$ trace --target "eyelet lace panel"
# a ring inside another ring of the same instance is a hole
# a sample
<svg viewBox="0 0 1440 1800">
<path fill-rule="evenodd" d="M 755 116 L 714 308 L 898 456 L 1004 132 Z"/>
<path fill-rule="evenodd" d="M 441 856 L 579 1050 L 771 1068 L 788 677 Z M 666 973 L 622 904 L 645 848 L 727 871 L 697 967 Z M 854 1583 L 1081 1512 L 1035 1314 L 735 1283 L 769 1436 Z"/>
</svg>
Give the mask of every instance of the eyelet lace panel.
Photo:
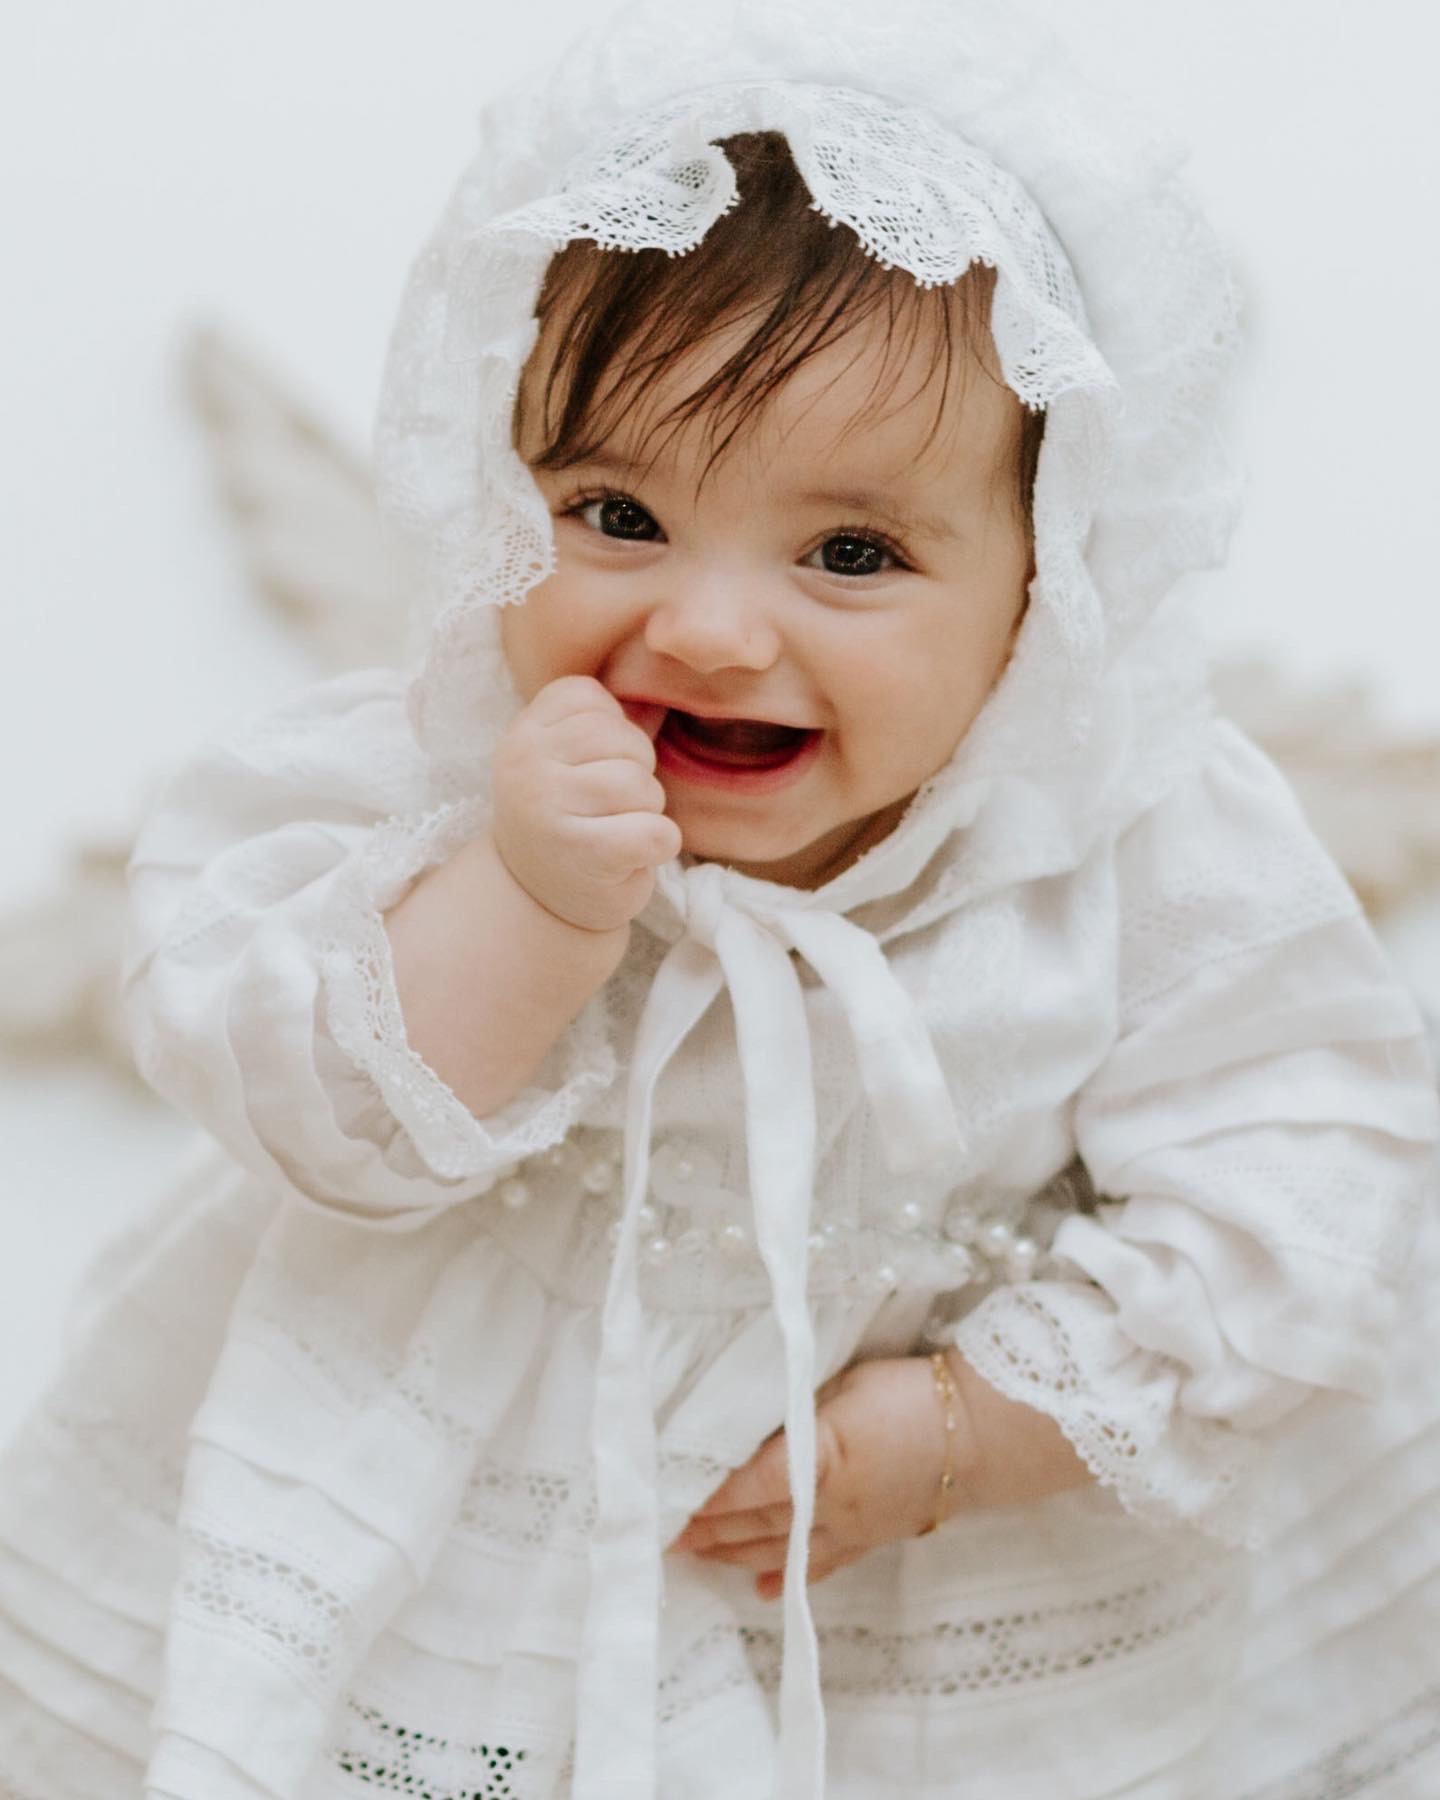
<svg viewBox="0 0 1440 1800">
<path fill-rule="evenodd" d="M 1132 1661 L 1221 1627 L 1234 1607 L 1234 1585 L 1228 1562 L 1180 1556 L 1162 1570 L 1150 1569 L 1107 1591 L 1044 1604 L 990 1610 L 974 1605 L 928 1625 L 903 1632 L 853 1624 L 818 1625 L 823 1686 L 828 1700 L 852 1700 L 865 1704 L 918 1699 L 975 1699 L 1080 1680 L 1101 1667 Z M 716 1624 L 693 1641 L 659 1685 L 660 1722 L 671 1723 L 731 1692 L 756 1684 L 771 1695 L 778 1691 L 782 1641 L 777 1629 Z"/>
<path fill-rule="evenodd" d="M 528 1466 L 483 1455 L 476 1461 L 458 1512 L 455 1530 L 482 1543 L 522 1552 L 553 1551 L 579 1557 L 585 1554 L 595 1519 L 594 1474 L 586 1467 Z M 729 1465 L 713 1456 L 662 1447 L 657 1467 L 660 1490 L 671 1510 L 683 1515 L 710 1496 L 729 1472 Z"/>
<path fill-rule="evenodd" d="M 484 1457 L 478 1462 L 467 1485 L 454 1526 L 460 1534 L 517 1551 L 537 1552 L 548 1549 L 582 1555 L 594 1522 L 595 1504 L 593 1481 L 581 1470 L 526 1468 Z"/>
<path fill-rule="evenodd" d="M 348 1664 L 369 1633 L 361 1611 L 333 1582 L 333 1572 L 321 1573 L 294 1542 L 267 1548 L 258 1543 L 240 1543 L 194 1522 L 183 1528 L 185 1550 L 174 1605 L 176 1615 L 194 1622 L 211 1634 L 235 1638 L 262 1654 L 321 1702 L 330 1699 L 336 1671 Z"/>
<path fill-rule="evenodd" d="M 440 1736 L 415 1729 L 386 1716 L 377 1707 L 348 1701 L 330 1758 L 332 1771 L 343 1778 L 340 1789 L 360 1795 L 404 1795 L 410 1800 L 529 1800 L 552 1794 L 558 1758 L 542 1755 L 510 1733 L 487 1742 Z"/>
<path fill-rule="evenodd" d="M 1413 1778 L 1424 1771 L 1420 1766 L 1433 1758 L 1434 1767 L 1423 1792 L 1440 1794 L 1440 1686 L 1432 1686 L 1365 1733 L 1352 1737 L 1283 1779 L 1244 1793 L 1240 1800 L 1356 1800 L 1356 1796 L 1391 1794 L 1398 1796 L 1421 1793 Z M 1391 1787 L 1392 1780 L 1409 1770 L 1412 1778 L 1404 1787 Z"/>
</svg>

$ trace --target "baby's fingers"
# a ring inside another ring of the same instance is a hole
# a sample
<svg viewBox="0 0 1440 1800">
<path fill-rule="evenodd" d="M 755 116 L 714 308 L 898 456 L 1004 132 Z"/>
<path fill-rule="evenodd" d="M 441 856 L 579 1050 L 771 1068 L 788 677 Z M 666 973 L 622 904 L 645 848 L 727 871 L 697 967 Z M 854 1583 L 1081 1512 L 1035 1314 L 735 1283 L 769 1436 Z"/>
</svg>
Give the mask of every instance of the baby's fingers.
<svg viewBox="0 0 1440 1800">
<path fill-rule="evenodd" d="M 663 813 L 666 805 L 666 792 L 656 777 L 637 762 L 623 758 L 609 758 L 565 769 L 557 791 L 566 809 L 576 815 L 599 817 L 641 811 Z"/>
<path fill-rule="evenodd" d="M 774 1536 L 761 1538 L 739 1543 L 717 1545 L 698 1554 L 705 1560 L 749 1569 L 759 1574 L 776 1573 L 783 1570 L 788 1546 L 788 1536 Z"/>
<path fill-rule="evenodd" d="M 583 849 L 587 867 L 603 878 L 621 883 L 639 871 L 649 871 L 677 856 L 683 842 L 678 824 L 666 815 L 649 811 L 594 817 L 575 816 L 572 823 Z"/>
<path fill-rule="evenodd" d="M 784 1538 L 789 1530 L 793 1509 L 788 1501 L 771 1505 L 713 1514 L 707 1508 L 694 1516 L 674 1543 L 673 1548 L 704 1555 L 716 1549 L 766 1538 Z"/>
<path fill-rule="evenodd" d="M 807 1581 L 810 1586 L 859 1561 L 862 1552 L 853 1549 L 842 1552 L 824 1549 L 816 1538 L 812 1537 L 810 1558 L 807 1570 Z M 784 1574 L 783 1565 L 775 1569 L 760 1572 L 757 1576 L 755 1586 L 759 1598 L 770 1600 L 778 1598 L 784 1590 Z"/>
<path fill-rule="evenodd" d="M 748 1461 L 732 1471 L 698 1511 L 697 1518 L 779 1505 L 789 1506 L 790 1498 L 786 1439 L 783 1431 L 778 1431 L 763 1442 Z"/>
</svg>

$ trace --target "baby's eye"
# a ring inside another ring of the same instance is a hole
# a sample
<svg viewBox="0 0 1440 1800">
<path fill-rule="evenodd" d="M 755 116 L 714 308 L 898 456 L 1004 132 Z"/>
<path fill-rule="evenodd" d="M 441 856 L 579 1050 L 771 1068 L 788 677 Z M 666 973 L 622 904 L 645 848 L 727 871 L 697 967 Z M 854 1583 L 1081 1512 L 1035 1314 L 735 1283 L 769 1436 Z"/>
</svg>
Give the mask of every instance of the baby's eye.
<svg viewBox="0 0 1440 1800">
<path fill-rule="evenodd" d="M 661 536 L 660 528 L 651 514 L 637 502 L 627 496 L 617 494 L 604 496 L 586 502 L 574 509 L 577 516 L 589 527 L 611 537 L 635 541 L 651 541 Z"/>
<path fill-rule="evenodd" d="M 873 575 L 904 566 L 896 552 L 881 539 L 854 531 L 833 533 L 805 560 L 809 566 L 822 568 L 829 573 L 857 577 Z"/>
</svg>

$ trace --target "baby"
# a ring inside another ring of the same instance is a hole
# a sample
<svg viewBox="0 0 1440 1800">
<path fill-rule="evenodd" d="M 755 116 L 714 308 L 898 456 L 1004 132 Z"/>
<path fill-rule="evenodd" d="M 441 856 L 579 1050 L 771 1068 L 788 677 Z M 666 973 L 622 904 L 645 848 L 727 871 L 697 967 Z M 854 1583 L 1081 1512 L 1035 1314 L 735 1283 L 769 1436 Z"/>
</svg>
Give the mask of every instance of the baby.
<svg viewBox="0 0 1440 1800">
<path fill-rule="evenodd" d="M 51 1800 L 369 1800 L 386 1793 L 454 1800 L 1037 1800 L 1314 1799 L 1330 1751 L 1424 1700 L 1411 1648 L 1436 1610 L 1433 1580 L 1396 1595 L 1424 1482 L 1353 1404 L 1385 1390 L 1384 1429 L 1423 1443 L 1435 1408 L 1395 1376 L 1434 1357 L 1434 1325 L 1400 1312 L 1404 1263 L 1434 1177 L 1435 1093 L 1417 1015 L 1275 771 L 1208 707 L 1203 667 L 1167 598 L 1175 577 L 1220 555 L 1234 504 L 1213 425 L 1234 334 L 1229 278 L 1170 161 L 1083 94 L 1000 9 L 774 4 L 686 20 L 657 4 L 612 20 L 541 86 L 503 101 L 410 283 L 387 372 L 378 439 L 382 493 L 414 560 L 423 649 L 414 669 L 357 673 L 298 696 L 176 777 L 136 852 L 129 1000 L 141 1066 L 217 1143 L 108 1262 L 66 1371 L 0 1469 L 0 1793 Z M 1409 1733 L 1410 1797 L 1433 1791 L 1439 1738 Z M 1282 1524 L 1281 1578 L 1253 1587 L 1248 1549 Z"/>
<path fill-rule="evenodd" d="M 660 866 L 681 852 L 788 886 L 817 889 L 890 834 L 919 787 L 948 763 L 1008 661 L 1032 576 L 1030 492 L 1043 422 L 1004 385 L 987 327 L 994 274 L 976 268 L 951 287 L 924 290 L 882 268 L 814 212 L 782 136 L 761 132 L 722 143 L 744 199 L 684 262 L 573 245 L 553 262 L 539 304 L 540 340 L 523 371 L 515 441 L 555 520 L 556 569 L 500 621 L 507 666 L 526 705 L 495 751 L 493 825 L 416 884 L 387 920 L 410 1043 L 478 1117 L 497 1113 L 529 1084 L 560 1034 L 617 970 Z M 1050 1417 L 999 1396 L 952 1352 L 949 1366 L 963 1404 L 945 1427 L 927 1357 L 868 1360 L 835 1379 L 818 1412 L 821 1448 L 811 1579 L 935 1523 L 942 1479 L 974 1505 L 1038 1498 L 1090 1478 Z M 776 1440 L 728 1480 L 675 1546 L 759 1571 L 759 1592 L 778 1592 L 791 1522 L 783 1460 Z"/>
</svg>

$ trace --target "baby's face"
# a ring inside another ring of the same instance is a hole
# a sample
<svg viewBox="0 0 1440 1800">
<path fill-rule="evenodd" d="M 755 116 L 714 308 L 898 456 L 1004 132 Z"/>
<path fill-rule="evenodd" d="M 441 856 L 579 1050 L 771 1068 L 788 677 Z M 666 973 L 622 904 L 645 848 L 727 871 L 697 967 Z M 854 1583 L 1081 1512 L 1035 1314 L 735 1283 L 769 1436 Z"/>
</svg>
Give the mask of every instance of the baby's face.
<svg viewBox="0 0 1440 1800">
<path fill-rule="evenodd" d="M 724 358 L 725 343 L 704 346 L 590 462 L 534 475 L 555 519 L 557 569 L 521 605 L 502 612 L 503 649 L 523 699 L 564 674 L 593 675 L 621 702 L 666 709 L 656 742 L 658 774 L 689 853 L 793 886 L 819 886 L 892 829 L 919 785 L 948 761 L 1002 672 L 1019 626 L 1030 572 L 1030 542 L 1015 496 L 1019 401 L 977 368 L 952 388 L 937 422 L 928 345 L 909 355 L 887 346 L 880 321 L 858 328 L 797 370 L 708 474 L 704 421 L 687 424 L 655 457 L 650 422 Z"/>
</svg>

